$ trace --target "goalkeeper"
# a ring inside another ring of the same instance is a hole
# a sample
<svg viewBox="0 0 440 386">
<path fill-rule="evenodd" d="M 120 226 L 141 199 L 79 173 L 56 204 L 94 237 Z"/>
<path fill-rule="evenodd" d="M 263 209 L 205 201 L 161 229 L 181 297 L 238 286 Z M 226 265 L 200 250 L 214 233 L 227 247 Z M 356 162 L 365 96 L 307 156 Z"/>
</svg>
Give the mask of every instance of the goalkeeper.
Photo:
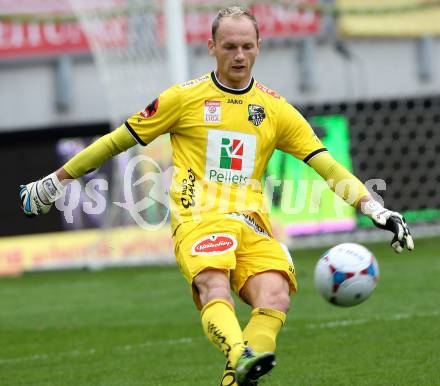
<svg viewBox="0 0 440 386">
<path fill-rule="evenodd" d="M 361 182 L 333 159 L 301 114 L 274 91 L 254 80 L 251 71 L 261 45 L 257 22 L 249 10 L 239 7 L 221 9 L 212 25 L 212 36 L 208 43 L 208 51 L 216 60 L 216 70 L 199 78 L 172 87 L 165 91 L 142 111 L 132 116 L 123 124 L 76 155 L 57 171 L 40 180 L 20 187 L 21 204 L 26 215 L 33 216 L 47 212 L 55 200 L 61 196 L 68 182 L 100 167 L 105 160 L 138 144 L 146 145 L 162 133 L 170 133 L 173 152 L 174 173 L 170 190 L 171 222 L 176 258 L 181 271 L 191 287 L 195 304 L 200 311 L 202 326 L 207 337 L 225 356 L 228 361 L 222 384 L 256 385 L 259 378 L 271 370 L 275 364 L 276 337 L 285 322 L 290 303 L 290 294 L 296 291 L 295 270 L 287 249 L 273 237 L 268 216 L 264 208 L 260 182 L 273 149 L 279 149 L 302 160 L 319 173 L 340 196 L 373 220 L 378 227 L 392 231 L 394 235 L 391 245 L 399 253 L 405 248 L 412 250 L 414 243 L 403 217 L 373 200 Z M 249 322 L 242 331 L 236 317 L 231 290 L 252 307 Z M 345 189 L 337 188 L 344 182 Z"/>
</svg>

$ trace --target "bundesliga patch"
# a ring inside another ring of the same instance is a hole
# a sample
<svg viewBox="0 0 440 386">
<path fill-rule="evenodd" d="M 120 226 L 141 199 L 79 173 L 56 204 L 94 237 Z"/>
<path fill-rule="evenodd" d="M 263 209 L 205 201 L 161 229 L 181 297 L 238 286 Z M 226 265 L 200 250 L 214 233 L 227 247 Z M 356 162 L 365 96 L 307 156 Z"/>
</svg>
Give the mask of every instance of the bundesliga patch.
<svg viewBox="0 0 440 386">
<path fill-rule="evenodd" d="M 204 110 L 204 122 L 207 123 L 219 123 L 221 120 L 221 102 L 219 101 L 205 101 Z"/>
<path fill-rule="evenodd" d="M 252 123 L 256 126 L 259 126 L 263 121 L 266 117 L 265 112 L 263 107 L 258 105 L 251 104 L 249 105 L 248 106 L 248 112 L 249 114 L 248 121 Z"/>
<path fill-rule="evenodd" d="M 195 242 L 192 247 L 192 255 L 218 255 L 227 252 L 231 250 L 235 250 L 237 246 L 237 242 L 234 236 L 226 234 L 213 234 L 209 236 Z"/>
</svg>

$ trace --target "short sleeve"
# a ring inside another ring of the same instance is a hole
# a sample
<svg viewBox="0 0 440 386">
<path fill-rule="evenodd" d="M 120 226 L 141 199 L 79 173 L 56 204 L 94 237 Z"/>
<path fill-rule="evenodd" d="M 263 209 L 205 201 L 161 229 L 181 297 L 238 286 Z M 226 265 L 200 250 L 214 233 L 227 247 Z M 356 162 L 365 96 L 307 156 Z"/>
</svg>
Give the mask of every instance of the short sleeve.
<svg viewBox="0 0 440 386">
<path fill-rule="evenodd" d="M 327 150 L 316 135 L 311 127 L 304 117 L 291 105 L 283 98 L 278 118 L 277 127 L 277 139 L 276 148 L 290 154 L 299 159 L 307 162 L 316 155 Z"/>
<path fill-rule="evenodd" d="M 171 131 L 175 128 L 179 121 L 181 113 L 181 87 L 177 85 L 163 92 L 142 111 L 130 117 L 125 123 L 125 125 L 137 142 L 144 146 L 151 142 L 160 135 Z"/>
</svg>

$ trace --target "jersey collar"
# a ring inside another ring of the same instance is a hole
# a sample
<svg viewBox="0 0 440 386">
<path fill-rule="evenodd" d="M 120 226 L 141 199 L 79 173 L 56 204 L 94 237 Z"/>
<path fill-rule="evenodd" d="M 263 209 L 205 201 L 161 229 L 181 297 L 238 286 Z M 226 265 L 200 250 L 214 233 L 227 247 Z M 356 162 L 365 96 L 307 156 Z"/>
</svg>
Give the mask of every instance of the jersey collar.
<svg viewBox="0 0 440 386">
<path fill-rule="evenodd" d="M 250 91 L 253 86 L 254 82 L 254 80 L 252 77 L 248 85 L 244 88 L 240 89 L 236 89 L 230 88 L 220 83 L 216 76 L 215 71 L 211 71 L 211 78 L 216 86 L 221 90 L 229 93 L 236 94 L 244 94 Z"/>
</svg>

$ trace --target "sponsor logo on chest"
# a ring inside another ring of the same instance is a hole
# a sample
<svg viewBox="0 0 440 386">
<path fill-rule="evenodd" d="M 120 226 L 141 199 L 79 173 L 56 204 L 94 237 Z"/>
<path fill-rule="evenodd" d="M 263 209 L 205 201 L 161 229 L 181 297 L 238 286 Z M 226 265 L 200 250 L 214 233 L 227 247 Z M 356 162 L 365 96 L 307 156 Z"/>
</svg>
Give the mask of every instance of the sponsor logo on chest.
<svg viewBox="0 0 440 386">
<path fill-rule="evenodd" d="M 218 130 L 208 130 L 208 142 L 206 156 L 205 179 L 215 182 L 233 184 L 246 184 L 248 179 L 251 178 L 254 170 L 256 147 L 256 136 L 253 134 L 249 134 L 238 132 Z"/>
<path fill-rule="evenodd" d="M 194 207 L 195 206 L 195 202 L 194 198 L 195 194 L 195 185 L 196 179 L 194 171 L 191 168 L 187 170 L 188 176 L 182 180 L 182 184 L 181 201 L 182 205 L 186 210 L 190 207 Z"/>
<path fill-rule="evenodd" d="M 225 234 L 213 234 L 195 242 L 192 247 L 192 255 L 218 255 L 227 252 L 231 250 L 235 250 L 237 246 L 237 242 L 235 238 L 231 235 Z"/>
<path fill-rule="evenodd" d="M 219 101 L 205 101 L 204 110 L 204 122 L 207 123 L 217 123 L 221 122 L 221 102 Z"/>
</svg>

